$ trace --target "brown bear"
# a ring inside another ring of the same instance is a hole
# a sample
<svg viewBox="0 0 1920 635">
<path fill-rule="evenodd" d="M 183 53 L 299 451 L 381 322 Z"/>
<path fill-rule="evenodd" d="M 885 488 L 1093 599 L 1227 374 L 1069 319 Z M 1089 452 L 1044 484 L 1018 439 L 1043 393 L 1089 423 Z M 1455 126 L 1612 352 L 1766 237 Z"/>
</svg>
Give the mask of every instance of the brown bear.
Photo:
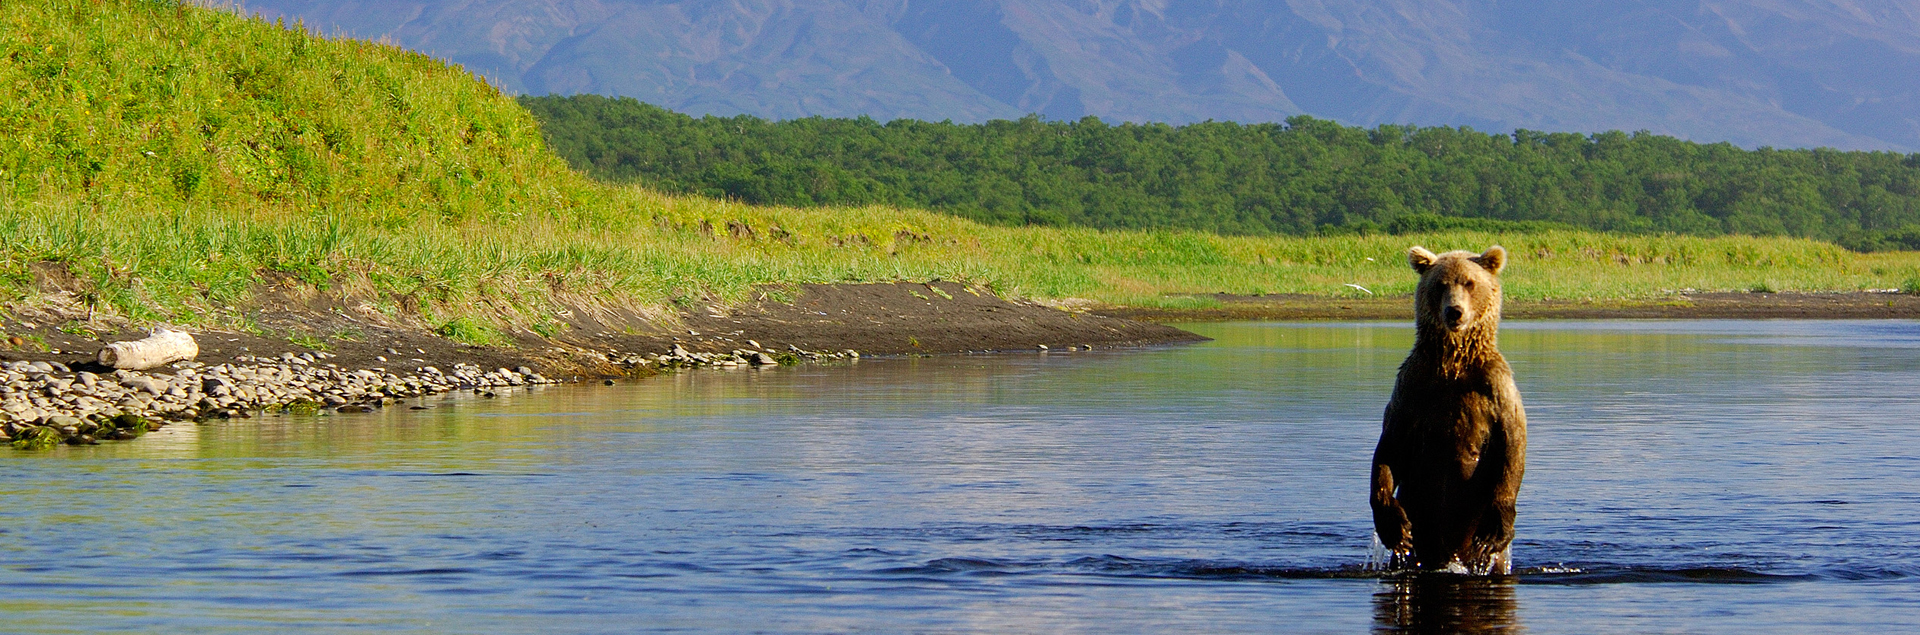
<svg viewBox="0 0 1920 635">
<path fill-rule="evenodd" d="M 1417 335 L 1411 352 L 1400 368 L 1373 459 L 1371 502 L 1378 539 L 1392 554 L 1390 566 L 1503 574 L 1511 573 L 1510 553 L 1516 500 L 1524 470 L 1526 419 L 1520 395 L 1496 342 L 1502 298 L 1498 275 L 1506 263 L 1507 251 L 1497 245 L 1480 254 L 1458 251 L 1437 255 L 1418 245 L 1409 250 L 1409 263 L 1421 276 L 1415 296 Z"/>
</svg>

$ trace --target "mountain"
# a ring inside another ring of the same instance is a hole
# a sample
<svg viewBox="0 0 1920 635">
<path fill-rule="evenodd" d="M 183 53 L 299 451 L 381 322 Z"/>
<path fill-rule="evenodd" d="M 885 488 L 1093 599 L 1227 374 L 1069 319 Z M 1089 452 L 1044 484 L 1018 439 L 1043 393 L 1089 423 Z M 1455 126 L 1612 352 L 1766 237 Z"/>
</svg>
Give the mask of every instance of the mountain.
<svg viewBox="0 0 1920 635">
<path fill-rule="evenodd" d="M 1909 0 L 1539 0 L 1525 3 L 1495 0 L 678 0 L 253 0 L 246 10 L 304 21 L 308 29 L 390 41 L 462 64 L 512 93 L 623 95 L 692 114 L 749 114 L 770 118 L 866 116 L 971 122 L 1037 113 L 1056 120 L 1093 115 L 1112 121 L 1276 121 L 1301 113 L 1361 126 L 1388 123 L 1557 131 L 1645 130 L 1692 140 L 1759 146 L 1920 150 L 1920 6 Z"/>
</svg>

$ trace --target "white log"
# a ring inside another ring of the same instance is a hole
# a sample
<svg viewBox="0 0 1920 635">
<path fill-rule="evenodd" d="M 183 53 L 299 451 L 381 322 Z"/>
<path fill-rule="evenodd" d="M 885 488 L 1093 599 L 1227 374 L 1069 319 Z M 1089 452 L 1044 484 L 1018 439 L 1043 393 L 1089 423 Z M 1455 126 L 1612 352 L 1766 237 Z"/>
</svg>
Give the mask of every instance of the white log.
<svg viewBox="0 0 1920 635">
<path fill-rule="evenodd" d="M 140 340 L 111 343 L 99 352 L 98 361 L 103 365 L 118 369 L 133 370 L 146 370 L 173 362 L 190 360 L 196 357 L 199 351 L 197 344 L 189 333 L 164 328 L 155 328 L 149 337 Z"/>
</svg>

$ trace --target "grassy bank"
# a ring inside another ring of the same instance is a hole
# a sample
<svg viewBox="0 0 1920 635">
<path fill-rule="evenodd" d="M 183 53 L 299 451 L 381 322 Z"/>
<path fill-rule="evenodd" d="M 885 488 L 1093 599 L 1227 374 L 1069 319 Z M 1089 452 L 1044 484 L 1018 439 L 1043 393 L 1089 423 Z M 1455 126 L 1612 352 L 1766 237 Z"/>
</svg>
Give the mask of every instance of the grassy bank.
<svg viewBox="0 0 1920 635">
<path fill-rule="evenodd" d="M 1503 244 L 1516 254 L 1507 287 L 1514 298 L 1653 298 L 1678 290 L 1852 290 L 1920 286 L 1920 253 L 1855 254 L 1823 242 L 1785 238 L 1628 236 L 1576 232 L 1296 238 L 988 226 L 935 213 L 879 207 L 797 209 L 749 205 L 596 184 L 574 173 L 542 146 L 531 118 L 512 101 L 461 71 L 387 46 L 317 37 L 225 13 L 163 1 L 12 2 L 0 42 L 0 293 L 14 306 L 52 306 L 148 321 L 239 326 L 263 279 L 295 280 L 345 296 L 393 319 L 484 342 L 499 327 L 551 332 L 561 311 L 594 306 L 663 311 L 702 303 L 747 301 L 762 284 L 945 279 L 978 283 L 1009 295 L 1153 306 L 1196 303 L 1184 294 L 1261 293 L 1354 294 L 1353 283 L 1380 293 L 1407 293 L 1415 282 L 1400 254 L 1413 242 L 1440 250 Z M 35 283 L 34 266 L 60 262 L 79 279 L 79 292 L 54 293 Z"/>
<path fill-rule="evenodd" d="M 210 324 L 235 320 L 263 270 L 360 297 L 391 316 L 440 324 L 458 317 L 534 327 L 565 306 L 666 306 L 746 300 L 758 284 L 946 279 L 979 283 L 1009 295 L 1147 306 L 1190 304 L 1181 294 L 1238 293 L 1362 294 L 1351 283 L 1382 294 L 1409 293 L 1415 281 L 1402 256 L 1411 243 L 1442 249 L 1504 244 L 1515 256 L 1506 284 L 1512 299 L 1632 299 L 1661 297 L 1679 289 L 1817 291 L 1914 287 L 1920 279 L 1920 253 L 1857 254 L 1816 240 L 1738 237 L 1618 236 L 1579 232 L 1292 238 L 1223 237 L 1211 234 L 991 227 L 932 213 L 876 208 L 791 209 L 750 206 L 632 189 L 607 192 L 606 201 L 565 216 L 528 217 L 512 223 L 440 222 L 387 227 L 336 215 L 236 213 L 202 207 L 109 209 L 19 204 L 0 211 L 6 283 L 17 301 L 50 301 L 31 292 L 28 262 L 62 261 L 96 291 L 81 301 L 138 319 Z"/>
</svg>

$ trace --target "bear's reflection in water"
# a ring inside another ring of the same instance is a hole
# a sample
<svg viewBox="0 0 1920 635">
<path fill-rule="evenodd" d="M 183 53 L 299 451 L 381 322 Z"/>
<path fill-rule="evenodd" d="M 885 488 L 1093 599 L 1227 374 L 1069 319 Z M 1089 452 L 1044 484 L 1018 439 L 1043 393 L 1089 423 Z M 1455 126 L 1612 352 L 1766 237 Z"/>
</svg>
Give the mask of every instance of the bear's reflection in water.
<svg viewBox="0 0 1920 635">
<path fill-rule="evenodd" d="M 1524 629 L 1517 616 L 1514 581 L 1512 576 L 1473 576 L 1425 573 L 1383 581 L 1383 589 L 1374 596 L 1375 633 L 1461 633 L 1494 634 L 1523 633 Z"/>
</svg>

